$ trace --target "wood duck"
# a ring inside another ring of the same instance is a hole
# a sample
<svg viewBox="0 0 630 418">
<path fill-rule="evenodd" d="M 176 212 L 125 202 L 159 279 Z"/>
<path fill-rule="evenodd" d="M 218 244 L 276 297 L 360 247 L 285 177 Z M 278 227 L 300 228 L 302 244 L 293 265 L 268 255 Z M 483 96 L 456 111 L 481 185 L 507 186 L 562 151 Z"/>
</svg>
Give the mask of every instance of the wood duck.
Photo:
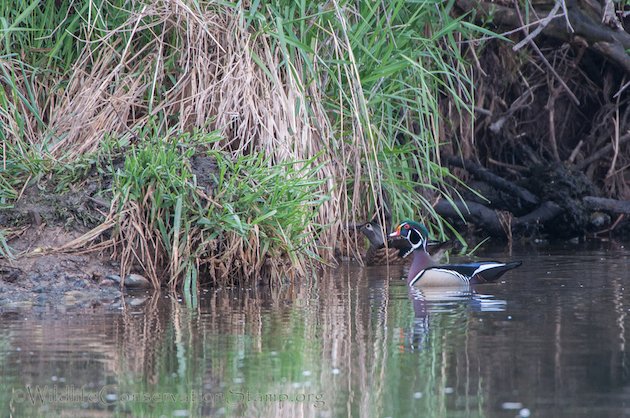
<svg viewBox="0 0 630 418">
<path fill-rule="evenodd" d="M 370 243 L 369 247 L 364 257 L 364 263 L 368 266 L 391 264 L 405 264 L 409 261 L 405 257 L 409 252 L 411 247 L 407 240 L 403 239 L 388 239 L 388 244 L 386 248 L 385 243 L 385 235 L 379 223 L 375 221 L 363 223 L 358 229 L 361 233 L 367 237 Z M 449 250 L 453 248 L 454 242 L 450 240 L 448 241 L 427 241 L 427 247 L 430 252 L 430 257 L 436 262 L 440 260 L 445 254 Z"/>
<path fill-rule="evenodd" d="M 414 257 L 408 273 L 407 282 L 409 286 L 460 286 L 464 284 L 475 284 L 493 282 L 500 278 L 504 273 L 521 265 L 521 261 L 506 263 L 491 261 L 479 262 L 464 264 L 438 265 L 427 252 L 428 232 L 425 226 L 413 221 L 403 221 L 388 237 L 406 239 L 410 248 L 401 255 L 406 256 L 413 253 Z"/>
</svg>

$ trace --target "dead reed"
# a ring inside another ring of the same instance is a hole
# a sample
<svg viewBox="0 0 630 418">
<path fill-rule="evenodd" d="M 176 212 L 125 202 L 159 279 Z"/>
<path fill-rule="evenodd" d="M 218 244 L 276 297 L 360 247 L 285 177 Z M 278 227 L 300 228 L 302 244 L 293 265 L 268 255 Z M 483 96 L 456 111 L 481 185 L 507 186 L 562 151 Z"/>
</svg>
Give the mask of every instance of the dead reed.
<svg viewBox="0 0 630 418">
<path fill-rule="evenodd" d="M 115 219 L 114 246 L 125 271 L 137 265 L 158 285 L 196 287 L 197 272 L 204 272 L 223 284 L 240 277 L 279 276 L 289 267 L 289 274 L 306 274 L 310 260 L 331 262 L 335 248 L 349 238 L 345 226 L 383 213 L 383 204 L 396 217 L 424 217 L 441 231 L 445 226 L 431 207 L 437 196 L 449 196 L 450 173 L 440 165 L 440 102 L 447 100 L 463 113 L 472 104 L 472 86 L 459 53 L 459 40 L 475 29 L 449 17 L 449 4 L 428 6 L 401 0 L 379 3 L 342 1 L 318 4 L 285 1 L 242 3 L 134 0 L 130 1 L 46 2 L 43 8 L 33 8 L 26 2 L 2 11 L 12 19 L 12 30 L 0 35 L 6 51 L 0 62 L 0 122 L 7 128 L 0 131 L 3 147 L 2 189 L 5 196 L 14 196 L 27 178 L 40 177 L 50 169 L 47 164 L 70 164 L 84 154 L 104 152 L 105 144 L 114 142 L 125 155 L 124 167 L 110 167 L 116 178 L 110 219 Z M 200 188 L 191 161 L 194 155 L 213 160 L 225 175 L 214 173 L 212 191 Z M 26 27 L 43 28 L 33 35 Z"/>
</svg>

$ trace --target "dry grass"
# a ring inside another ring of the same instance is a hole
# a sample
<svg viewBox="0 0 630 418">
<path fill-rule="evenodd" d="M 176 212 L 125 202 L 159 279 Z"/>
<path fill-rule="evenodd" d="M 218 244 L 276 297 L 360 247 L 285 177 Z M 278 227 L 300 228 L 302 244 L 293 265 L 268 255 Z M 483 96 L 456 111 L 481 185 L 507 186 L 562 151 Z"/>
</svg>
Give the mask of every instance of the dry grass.
<svg viewBox="0 0 630 418">
<path fill-rule="evenodd" d="M 115 248 L 125 271 L 136 263 L 155 283 L 178 283 L 191 267 L 206 266 L 213 277 L 251 276 L 265 271 L 278 272 L 290 265 L 294 274 L 306 274 L 309 262 L 294 253 L 306 252 L 325 261 L 332 261 L 334 248 L 350 238 L 346 226 L 382 213 L 382 204 L 389 202 L 389 211 L 403 217 L 431 217 L 431 202 L 445 191 L 444 171 L 436 163 L 439 159 L 438 90 L 467 92 L 471 86 L 448 66 L 439 68 L 451 45 L 429 43 L 435 41 L 419 37 L 428 30 L 420 11 L 388 5 L 333 3 L 319 9 L 301 9 L 293 4 L 270 4 L 254 10 L 212 2 L 190 3 L 180 0 L 150 2 L 132 1 L 120 12 L 118 5 L 105 3 L 75 32 L 82 46 L 68 71 L 32 78 L 38 72 L 20 67 L 18 59 L 0 61 L 13 75 L 13 91 L 23 93 L 24 98 L 1 108 L 0 121 L 10 127 L 8 140 L 15 148 L 23 145 L 62 162 L 69 162 L 84 154 L 99 151 L 111 137 L 131 148 L 146 141 L 145 134 L 162 136 L 165 142 L 175 141 L 186 132 L 218 132 L 221 138 L 197 150 L 203 154 L 218 151 L 233 157 L 262 153 L 270 167 L 286 162 L 305 162 L 318 169 L 311 174 L 319 181 L 317 195 L 330 197 L 319 202 L 315 218 L 305 219 L 303 236 L 309 236 L 311 243 L 284 243 L 286 253 L 259 250 L 269 236 L 252 227 L 245 235 L 226 230 L 219 241 L 182 216 L 181 223 L 174 222 L 174 204 L 156 217 L 154 190 L 145 187 L 135 198 L 119 194 L 109 218 L 116 219 Z M 384 43 L 378 30 L 390 23 L 383 16 L 408 22 L 408 26 L 389 26 L 390 41 Z M 193 200 L 205 208 L 221 202 L 219 196 L 193 194 Z M 173 230 L 167 243 L 155 222 L 162 216 Z M 431 67 L 436 65 L 445 82 L 439 82 Z M 431 48 L 425 56 L 420 54 L 421 47 Z M 388 47 L 388 42 L 398 45 L 398 51 Z M 109 28 L 102 22 L 120 22 Z M 421 187 L 437 181 L 437 187 Z"/>
</svg>

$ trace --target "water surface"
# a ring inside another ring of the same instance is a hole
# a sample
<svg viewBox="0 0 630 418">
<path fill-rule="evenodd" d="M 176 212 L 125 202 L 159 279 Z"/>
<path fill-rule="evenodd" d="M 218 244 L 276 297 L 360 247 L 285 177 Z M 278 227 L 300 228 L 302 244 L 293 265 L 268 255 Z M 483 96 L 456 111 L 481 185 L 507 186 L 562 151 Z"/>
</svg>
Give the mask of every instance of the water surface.
<svg viewBox="0 0 630 418">
<path fill-rule="evenodd" d="M 279 288 L 215 289 L 203 293 L 198 309 L 190 309 L 179 299 L 165 296 L 128 299 L 121 309 L 18 308 L 0 308 L 1 407 L 7 416 L 208 416 L 403 417 L 407 416 L 492 417 L 609 417 L 630 416 L 630 360 L 626 352 L 630 292 L 625 289 L 629 279 L 630 253 L 619 245 L 600 243 L 594 245 L 504 250 L 485 250 L 482 259 L 523 259 L 523 266 L 505 275 L 503 283 L 442 291 L 410 291 L 402 280 L 402 268 L 344 266 L 324 272 L 307 283 Z"/>
</svg>

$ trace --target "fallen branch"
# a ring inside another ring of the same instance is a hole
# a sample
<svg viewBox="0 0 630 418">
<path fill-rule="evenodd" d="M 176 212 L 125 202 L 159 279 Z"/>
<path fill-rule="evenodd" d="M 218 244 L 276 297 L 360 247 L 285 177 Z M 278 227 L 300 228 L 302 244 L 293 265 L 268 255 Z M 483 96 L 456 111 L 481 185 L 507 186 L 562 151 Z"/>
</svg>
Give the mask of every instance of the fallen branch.
<svg viewBox="0 0 630 418">
<path fill-rule="evenodd" d="M 465 169 L 479 179 L 491 185 L 497 189 L 502 190 L 516 197 L 524 202 L 529 206 L 533 206 L 538 205 L 539 201 L 538 197 L 526 189 L 519 186 L 491 172 L 479 165 L 470 161 L 464 161 L 456 157 L 452 157 L 448 159 L 448 164 Z"/>
<path fill-rule="evenodd" d="M 527 36 L 517 44 L 512 47 L 513 51 L 517 51 L 534 39 L 550 22 L 552 19 L 564 16 L 561 14 L 556 14 L 561 6 L 562 2 L 561 1 L 557 1 L 554 7 L 545 18 L 541 19 L 537 28 L 527 34 Z M 527 26 L 522 26 L 525 28 Z"/>
<path fill-rule="evenodd" d="M 506 232 L 502 226 L 500 218 L 495 211 L 481 204 L 474 202 L 455 201 L 454 206 L 449 201 L 441 200 L 433 207 L 439 215 L 446 218 L 458 218 L 476 225 L 492 236 L 505 236 Z M 511 224 L 512 231 L 521 229 L 526 226 L 543 224 L 552 220 L 564 211 L 557 203 L 546 201 L 526 215 L 520 217 L 514 218 Z"/>
<path fill-rule="evenodd" d="M 602 23 L 616 30 L 623 30 L 623 27 L 620 21 L 616 15 L 613 0 L 604 0 L 604 7 L 602 15 Z"/>
<path fill-rule="evenodd" d="M 489 235 L 496 236 L 504 236 L 505 234 L 496 212 L 481 204 L 474 202 L 454 201 L 454 206 L 448 201 L 440 199 L 434 207 L 435 211 L 441 216 L 445 218 L 458 218 L 476 225 L 487 231 Z"/>
<path fill-rule="evenodd" d="M 600 10 L 590 10 L 584 11 L 580 9 L 585 6 L 580 2 L 571 1 L 567 3 L 565 15 L 574 31 L 569 31 L 566 24 L 560 19 L 546 19 L 550 16 L 549 12 L 536 11 L 539 20 L 547 23 L 542 30 L 542 34 L 567 42 L 571 41 L 576 36 L 583 38 L 591 49 L 615 62 L 625 71 L 630 73 L 630 56 L 624 51 L 630 48 L 630 34 L 610 24 L 606 19 L 606 13 Z M 491 21 L 495 24 L 512 28 L 520 28 L 524 26 L 520 20 L 520 13 L 514 8 L 503 6 L 491 1 L 473 0 L 457 0 L 457 5 L 466 12 L 472 13 L 478 23 Z M 590 16 L 597 13 L 603 14 L 604 24 Z"/>
<path fill-rule="evenodd" d="M 513 228 L 522 226 L 527 225 L 538 224 L 542 224 L 552 220 L 561 213 L 562 213 L 563 209 L 557 204 L 553 202 L 549 201 L 545 201 L 537 208 L 528 214 L 517 218 L 515 220 L 513 223 Z"/>
<path fill-rule="evenodd" d="M 630 201 L 626 200 L 620 200 L 590 196 L 583 197 L 583 201 L 587 207 L 591 210 L 603 210 L 614 213 L 621 214 L 630 214 Z"/>
</svg>

